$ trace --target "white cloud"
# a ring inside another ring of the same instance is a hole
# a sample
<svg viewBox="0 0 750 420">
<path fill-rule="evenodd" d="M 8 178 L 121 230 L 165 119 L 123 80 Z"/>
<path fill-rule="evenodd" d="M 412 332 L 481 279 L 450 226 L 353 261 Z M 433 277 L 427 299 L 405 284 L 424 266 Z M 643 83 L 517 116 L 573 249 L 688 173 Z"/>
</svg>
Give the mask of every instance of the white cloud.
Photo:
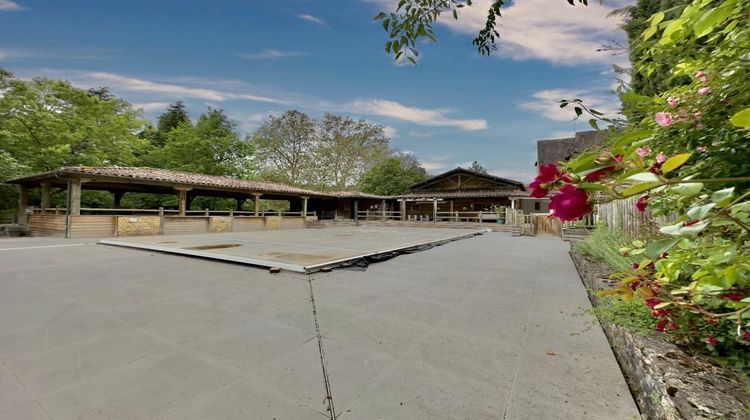
<svg viewBox="0 0 750 420">
<path fill-rule="evenodd" d="M 498 43 L 500 55 L 518 59 L 541 59 L 564 65 L 579 65 L 583 63 L 598 63 L 627 62 L 627 57 L 614 57 L 610 54 L 595 51 L 600 47 L 614 39 L 622 41 L 624 37 L 617 27 L 621 22 L 621 17 L 607 17 L 615 9 L 592 1 L 588 7 L 577 3 L 573 7 L 563 0 L 526 0 L 515 2 L 502 10 L 502 17 L 498 19 L 500 38 Z M 462 8 L 458 21 L 447 17 L 441 18 L 440 23 L 454 31 L 475 36 L 484 25 L 491 0 L 477 0 L 472 7 Z"/>
<path fill-rule="evenodd" d="M 394 138 L 398 138 L 399 136 L 397 129 L 391 126 L 387 125 L 383 127 L 384 134 L 389 138 L 393 139 Z"/>
<path fill-rule="evenodd" d="M 609 94 L 587 90 L 555 89 L 549 89 L 536 92 L 532 94 L 532 99 L 526 102 L 520 104 L 520 108 L 536 112 L 548 119 L 556 121 L 572 121 L 576 116 L 573 105 L 569 105 L 564 108 L 560 108 L 559 101 L 563 99 L 581 99 L 586 106 L 597 110 L 604 113 L 607 117 L 614 117 L 620 110 L 618 98 L 613 94 Z"/>
<path fill-rule="evenodd" d="M 421 125 L 430 126 L 442 126 L 459 128 L 463 130 L 470 131 L 484 130 L 488 128 L 486 120 L 480 119 L 456 119 L 448 117 L 450 110 L 444 109 L 427 109 L 407 106 L 397 102 L 383 99 L 361 99 L 350 102 L 344 106 L 350 111 L 386 117 L 410 122 Z"/>
<path fill-rule="evenodd" d="M 211 101 L 221 102 L 229 100 L 246 100 L 259 102 L 283 104 L 287 101 L 249 93 L 232 92 L 194 86 L 158 82 L 104 72 L 83 72 L 77 76 L 82 83 L 90 85 L 105 85 L 117 91 L 143 92 L 168 95 L 180 98 L 196 98 Z"/>
<path fill-rule="evenodd" d="M 9 0 L 0 0 L 0 12 L 14 12 L 28 10 L 28 8 L 20 5 L 17 3 L 13 1 Z"/>
<path fill-rule="evenodd" d="M 412 130 L 407 133 L 408 137 L 415 138 L 429 138 L 433 136 L 433 133 L 417 131 L 416 130 Z"/>
<path fill-rule="evenodd" d="M 149 112 L 162 110 L 166 110 L 170 103 L 166 102 L 147 102 L 145 103 L 133 103 L 132 106 L 137 109 L 141 109 L 146 112 Z"/>
<path fill-rule="evenodd" d="M 497 169 L 487 171 L 492 175 L 525 183 L 529 183 L 535 178 L 537 174 L 532 170 L 519 170 Z"/>
<path fill-rule="evenodd" d="M 583 63 L 595 63 L 628 65 L 626 55 L 613 56 L 609 53 L 595 51 L 605 44 L 610 44 L 612 40 L 624 43 L 624 35 L 618 28 L 622 17 L 607 17 L 614 10 L 633 3 L 633 0 L 610 0 L 602 4 L 591 1 L 588 7 L 577 3 L 573 7 L 564 0 L 524 0 L 513 2 L 502 10 L 502 16 L 497 20 L 500 38 L 497 43 L 499 56 L 521 60 L 530 59 L 540 59 L 563 65 L 579 65 Z M 473 6 L 460 9 L 458 21 L 448 14 L 441 16 L 438 23 L 447 27 L 452 31 L 474 37 L 485 25 L 488 9 L 493 0 L 473 0 Z M 395 11 L 397 0 L 366 0 L 380 5 L 385 12 Z"/>
<path fill-rule="evenodd" d="M 308 54 L 301 51 L 286 51 L 271 49 L 265 49 L 261 51 L 254 53 L 238 53 L 237 56 L 247 59 L 254 60 L 259 60 L 276 59 L 281 58 L 303 56 Z"/>
<path fill-rule="evenodd" d="M 326 22 L 319 18 L 309 14 L 300 14 L 296 16 L 301 19 L 315 24 L 321 26 L 326 26 Z"/>
<path fill-rule="evenodd" d="M 269 111 L 265 112 L 261 112 L 250 114 L 247 118 L 248 121 L 256 123 L 263 122 L 269 118 L 267 117 L 279 115 L 278 114 L 278 113 L 274 111 Z"/>
</svg>

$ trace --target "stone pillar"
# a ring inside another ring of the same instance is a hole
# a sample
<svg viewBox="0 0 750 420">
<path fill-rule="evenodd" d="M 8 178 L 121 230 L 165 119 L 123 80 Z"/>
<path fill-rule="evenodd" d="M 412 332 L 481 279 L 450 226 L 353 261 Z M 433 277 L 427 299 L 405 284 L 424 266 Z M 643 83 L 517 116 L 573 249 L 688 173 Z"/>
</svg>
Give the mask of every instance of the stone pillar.
<svg viewBox="0 0 750 420">
<path fill-rule="evenodd" d="M 309 197 L 301 197 L 302 199 L 302 215 L 303 217 L 307 217 L 308 201 Z"/>
<path fill-rule="evenodd" d="M 382 209 L 381 220 L 385 221 L 386 219 L 387 221 L 386 209 L 387 207 L 386 200 L 382 200 L 381 206 L 382 204 Z"/>
<path fill-rule="evenodd" d="M 399 204 L 400 204 L 400 219 L 401 221 L 405 221 L 407 220 L 406 209 L 406 200 L 401 200 Z"/>
<path fill-rule="evenodd" d="M 81 179 L 75 179 L 68 182 L 68 189 L 67 193 L 68 195 L 67 199 L 68 203 L 68 215 L 80 215 L 81 205 Z"/>
<path fill-rule="evenodd" d="M 254 193 L 253 195 L 254 207 L 254 215 L 259 217 L 260 213 L 260 198 L 262 194 L 258 193 Z"/>
<path fill-rule="evenodd" d="M 433 200 L 433 222 L 436 222 L 437 220 L 438 202 L 436 198 L 434 199 Z"/>
<path fill-rule="evenodd" d="M 40 184 L 40 190 L 41 202 L 40 207 L 42 208 L 42 212 L 51 207 L 51 192 L 50 185 L 47 181 Z"/>
<path fill-rule="evenodd" d="M 355 199 L 353 202 L 353 216 L 354 220 L 358 222 L 358 210 L 359 212 L 358 205 L 358 200 Z"/>
</svg>

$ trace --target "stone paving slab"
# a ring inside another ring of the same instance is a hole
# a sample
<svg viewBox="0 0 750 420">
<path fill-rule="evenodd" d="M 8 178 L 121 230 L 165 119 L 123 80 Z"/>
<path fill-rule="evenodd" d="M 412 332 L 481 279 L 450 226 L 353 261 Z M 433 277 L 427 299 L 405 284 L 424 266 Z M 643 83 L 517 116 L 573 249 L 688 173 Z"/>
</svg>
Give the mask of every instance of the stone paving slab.
<svg viewBox="0 0 750 420">
<path fill-rule="evenodd" d="M 520 238 L 501 233 L 492 233 L 370 265 L 366 271 L 336 270 L 309 276 L 293 273 L 272 274 L 256 268 L 138 250 L 87 244 L 69 247 L 46 247 L 60 241 L 0 242 L 0 419 L 207 419 L 326 419 L 330 415 L 317 337 L 321 340 L 334 408 L 339 419 L 631 419 L 639 415 L 601 329 L 583 311 L 591 306 L 561 240 L 552 237 Z"/>
</svg>

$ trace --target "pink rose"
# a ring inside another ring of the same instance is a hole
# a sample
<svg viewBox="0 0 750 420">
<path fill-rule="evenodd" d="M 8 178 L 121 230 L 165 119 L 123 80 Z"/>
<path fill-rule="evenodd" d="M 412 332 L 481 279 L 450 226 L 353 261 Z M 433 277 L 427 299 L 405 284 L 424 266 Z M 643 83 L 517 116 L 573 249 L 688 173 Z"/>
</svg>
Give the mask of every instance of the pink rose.
<svg viewBox="0 0 750 420">
<path fill-rule="evenodd" d="M 570 221 L 579 219 L 591 211 L 591 206 L 588 201 L 588 194 L 584 191 L 579 189 L 572 185 L 565 185 L 560 189 L 558 193 L 551 198 L 549 207 L 553 210 L 553 214 L 561 220 L 566 221 Z"/>
<path fill-rule="evenodd" d="M 548 188 L 542 188 L 542 182 L 536 179 L 528 186 L 532 189 L 530 196 L 536 198 L 542 198 L 546 197 L 549 192 Z"/>
<path fill-rule="evenodd" d="M 698 94 L 702 96 L 705 96 L 711 93 L 711 88 L 707 87 L 703 87 L 703 88 L 698 89 Z"/>
<path fill-rule="evenodd" d="M 706 342 L 710 345 L 715 347 L 718 343 L 718 342 L 714 337 L 710 336 L 708 338 L 707 336 Z"/>
<path fill-rule="evenodd" d="M 707 83 L 708 79 L 708 77 L 704 71 L 697 71 L 695 75 L 696 79 L 703 83 Z"/>
<path fill-rule="evenodd" d="M 554 183 L 560 177 L 560 173 L 557 167 L 553 164 L 548 164 L 546 165 L 541 165 L 539 168 L 539 174 L 536 179 L 543 183 Z"/>
<path fill-rule="evenodd" d="M 649 195 L 644 195 L 640 197 L 639 198 L 635 204 L 637 210 L 641 212 L 645 212 L 647 206 L 647 202 L 649 198 Z"/>
<path fill-rule="evenodd" d="M 645 157 L 649 155 L 651 153 L 651 149 L 647 147 L 643 147 L 641 148 L 637 148 L 636 150 L 636 154 L 641 157 Z"/>
<path fill-rule="evenodd" d="M 667 100 L 668 103 L 671 108 L 675 108 L 680 105 L 681 101 L 678 97 L 672 97 L 670 96 Z"/>
<path fill-rule="evenodd" d="M 655 120 L 657 124 L 663 127 L 667 127 L 670 126 L 673 122 L 672 115 L 668 112 L 659 112 L 655 114 Z"/>
<path fill-rule="evenodd" d="M 744 332 L 744 336 L 745 340 L 750 340 L 750 330 Z"/>
<path fill-rule="evenodd" d="M 667 159 L 666 155 L 662 152 L 660 152 L 656 157 L 656 162 L 659 164 L 663 164 Z"/>
</svg>

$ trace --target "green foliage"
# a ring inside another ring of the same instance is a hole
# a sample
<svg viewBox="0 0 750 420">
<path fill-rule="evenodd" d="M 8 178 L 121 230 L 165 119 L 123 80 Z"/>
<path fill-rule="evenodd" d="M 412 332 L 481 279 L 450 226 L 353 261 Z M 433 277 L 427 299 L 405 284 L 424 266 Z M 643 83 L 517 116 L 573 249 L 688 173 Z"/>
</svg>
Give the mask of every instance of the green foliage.
<svg viewBox="0 0 750 420">
<path fill-rule="evenodd" d="M 253 173 L 253 146 L 249 140 L 240 138 L 239 134 L 235 131 L 235 124 L 220 110 L 209 108 L 207 112 L 202 114 L 194 126 L 185 122 L 166 132 L 166 140 L 163 146 L 152 151 L 143 161 L 149 166 L 214 175 L 230 176 L 240 178 L 249 178 Z"/>
<path fill-rule="evenodd" d="M 345 190 L 356 186 L 363 174 L 386 159 L 390 156 L 389 141 L 384 132 L 383 127 L 363 120 L 356 120 L 348 117 L 326 114 L 321 121 L 314 120 L 305 113 L 291 109 L 279 117 L 270 117 L 256 132 L 253 138 L 262 177 L 288 184 L 327 190 Z"/>
<path fill-rule="evenodd" d="M 616 199 L 639 196 L 638 210 L 649 209 L 652 216 L 667 216 L 672 221 L 659 224 L 659 236 L 632 243 L 619 251 L 642 258 L 635 267 L 628 269 L 620 262 L 621 272 L 613 275 L 621 284 L 602 295 L 616 295 L 625 300 L 643 300 L 658 321 L 654 327 L 678 344 L 719 357 L 746 371 L 750 371 L 750 186 L 750 144 L 746 127 L 746 111 L 750 102 L 747 59 L 750 49 L 750 25 L 747 18 L 750 7 L 748 0 L 695 0 L 684 6 L 655 12 L 632 47 L 634 80 L 667 77 L 650 91 L 652 97 L 622 90 L 621 97 L 629 102 L 633 117 L 611 132 L 608 151 L 584 154 L 567 163 L 562 171 L 569 173 L 547 186 L 554 190 L 565 184 L 578 188 L 581 178 L 598 185 L 599 196 Z M 599 120 L 600 116 L 582 106 L 583 110 Z M 663 65 L 669 66 L 667 72 L 659 75 Z M 598 252 L 593 246 L 588 252 Z"/>
<path fill-rule="evenodd" d="M 473 161 L 469 169 L 475 172 L 482 174 L 487 174 L 489 173 L 487 169 L 477 161 Z"/>
<path fill-rule="evenodd" d="M 129 165 L 136 162 L 136 154 L 145 144 L 134 134 L 143 126 L 143 121 L 127 102 L 117 99 L 103 99 L 99 96 L 74 87 L 69 82 L 38 78 L 28 82 L 17 79 L 7 72 L 0 71 L 0 118 L 0 150 L 8 154 L 28 172 L 49 171 L 63 166 L 80 165 Z"/>
<path fill-rule="evenodd" d="M 643 335 L 653 334 L 657 322 L 656 318 L 652 315 L 651 311 L 646 305 L 643 299 L 638 299 L 624 300 L 618 297 L 606 297 L 601 300 L 599 305 L 591 309 L 591 313 L 595 315 L 602 321 L 611 323 L 625 328 L 634 334 Z"/>
<path fill-rule="evenodd" d="M 394 195 L 403 194 L 409 191 L 410 186 L 426 179 L 428 174 L 411 155 L 404 154 L 386 160 L 368 171 L 362 177 L 359 184 L 360 190 L 364 192 L 381 195 Z"/>
<path fill-rule="evenodd" d="M 605 263 L 614 270 L 618 271 L 622 271 L 631 269 L 633 263 L 641 260 L 635 255 L 624 255 L 620 249 L 631 244 L 634 239 L 625 232 L 620 229 L 610 228 L 600 223 L 593 232 L 587 237 L 575 243 L 574 248 L 579 252 L 585 255 L 591 256 Z"/>
</svg>

